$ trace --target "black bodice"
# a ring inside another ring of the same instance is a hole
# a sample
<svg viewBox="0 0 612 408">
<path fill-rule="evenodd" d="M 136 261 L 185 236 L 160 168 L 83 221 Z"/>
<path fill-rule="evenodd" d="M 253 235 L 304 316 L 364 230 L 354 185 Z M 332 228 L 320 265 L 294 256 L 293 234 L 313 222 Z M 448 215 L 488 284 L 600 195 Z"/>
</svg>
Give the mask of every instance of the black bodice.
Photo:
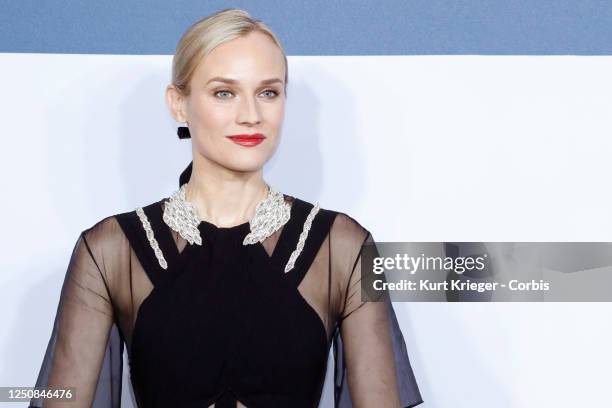
<svg viewBox="0 0 612 408">
<path fill-rule="evenodd" d="M 314 258 L 333 221 L 335 213 L 325 210 L 319 212 L 308 234 L 306 246 L 293 269 L 286 273 L 283 269 L 298 241 L 303 225 L 312 205 L 298 199 L 293 199 L 290 219 L 283 229 L 271 257 L 260 243 L 244 246 L 242 242 L 249 229 L 248 223 L 229 228 L 220 228 L 203 220 L 199 226 L 203 241 L 203 245 L 189 245 L 179 253 L 167 227 L 162 221 L 162 201 L 143 208 L 168 263 L 168 269 L 158 267 L 140 222 L 132 212 L 118 216 L 119 223 L 130 240 L 155 288 L 140 306 L 134 327 L 130 353 L 130 368 L 135 392 L 144 407 L 207 407 L 216 401 L 216 407 L 234 406 L 237 399 L 248 407 L 313 407 L 318 403 L 324 379 L 330 342 L 321 318 L 299 292 L 298 287 Z"/>
</svg>

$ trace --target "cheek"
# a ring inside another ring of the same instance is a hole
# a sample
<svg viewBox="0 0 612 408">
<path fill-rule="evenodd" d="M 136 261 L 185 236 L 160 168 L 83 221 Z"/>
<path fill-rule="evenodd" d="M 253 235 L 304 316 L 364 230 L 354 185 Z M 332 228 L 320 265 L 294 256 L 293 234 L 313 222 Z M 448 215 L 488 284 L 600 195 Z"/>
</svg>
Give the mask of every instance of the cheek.
<svg viewBox="0 0 612 408">
<path fill-rule="evenodd" d="M 233 118 L 233 113 L 231 109 L 228 109 L 228 106 L 221 106 L 206 100 L 207 99 L 201 99 L 194 107 L 192 111 L 192 116 L 196 119 L 194 125 L 201 128 L 212 130 L 216 129 L 222 131 Z"/>
<path fill-rule="evenodd" d="M 280 104 L 272 107 L 269 112 L 268 117 L 269 118 L 269 122 L 276 126 L 281 126 L 284 118 L 284 104 Z"/>
<path fill-rule="evenodd" d="M 204 127 L 212 130 L 223 131 L 227 128 L 227 124 L 232 121 L 232 115 L 226 109 L 212 108 L 206 110 L 201 113 L 201 120 Z"/>
</svg>

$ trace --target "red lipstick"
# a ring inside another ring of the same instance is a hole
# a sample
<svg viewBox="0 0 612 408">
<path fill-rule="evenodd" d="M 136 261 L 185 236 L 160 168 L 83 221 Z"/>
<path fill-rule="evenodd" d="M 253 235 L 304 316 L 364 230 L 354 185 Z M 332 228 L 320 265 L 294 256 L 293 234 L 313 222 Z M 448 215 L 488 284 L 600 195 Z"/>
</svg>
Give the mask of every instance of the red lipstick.
<svg viewBox="0 0 612 408">
<path fill-rule="evenodd" d="M 226 136 L 235 143 L 245 147 L 251 147 L 255 146 L 259 144 L 266 138 L 263 134 L 259 133 L 253 134 L 241 134 Z"/>
</svg>

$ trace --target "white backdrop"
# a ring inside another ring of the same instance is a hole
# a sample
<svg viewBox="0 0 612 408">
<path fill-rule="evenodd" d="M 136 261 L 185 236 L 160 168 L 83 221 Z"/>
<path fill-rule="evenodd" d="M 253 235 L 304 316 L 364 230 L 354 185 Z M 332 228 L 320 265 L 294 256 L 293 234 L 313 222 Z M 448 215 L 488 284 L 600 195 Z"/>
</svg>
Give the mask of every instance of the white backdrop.
<svg viewBox="0 0 612 408">
<path fill-rule="evenodd" d="M 383 56 L 379 57 L 290 57 L 288 103 L 281 147 L 266 168 L 266 179 L 279 190 L 351 215 L 372 232 L 377 241 L 612 241 L 612 195 L 608 182 L 612 169 L 612 57 Z M 168 195 L 178 186 L 178 176 L 190 160 L 189 141 L 178 141 L 175 123 L 166 110 L 162 94 L 170 76 L 171 56 L 0 54 L 0 110 L 2 199 L 0 209 L 3 214 L 0 267 L 0 386 L 33 386 L 48 341 L 68 260 L 79 233 L 107 215 L 128 211 Z M 426 407 L 599 407 L 612 405 L 608 390 L 612 360 L 612 306 L 607 303 L 490 303 L 486 304 L 394 303 Z"/>
</svg>

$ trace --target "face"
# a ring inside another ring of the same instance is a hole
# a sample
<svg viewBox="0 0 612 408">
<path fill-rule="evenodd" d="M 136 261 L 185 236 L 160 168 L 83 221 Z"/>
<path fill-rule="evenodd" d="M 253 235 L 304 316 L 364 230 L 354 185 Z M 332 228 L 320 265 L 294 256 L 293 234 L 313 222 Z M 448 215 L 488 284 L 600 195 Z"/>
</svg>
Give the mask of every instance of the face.
<svg viewBox="0 0 612 408">
<path fill-rule="evenodd" d="M 213 49 L 199 64 L 190 82 L 190 96 L 182 97 L 169 87 L 167 96 L 175 119 L 181 122 L 188 122 L 195 154 L 233 171 L 246 172 L 258 171 L 271 158 L 279 143 L 285 105 L 284 80 L 285 74 L 284 59 L 281 51 L 266 34 L 253 32 L 245 36 L 229 41 Z"/>
</svg>

